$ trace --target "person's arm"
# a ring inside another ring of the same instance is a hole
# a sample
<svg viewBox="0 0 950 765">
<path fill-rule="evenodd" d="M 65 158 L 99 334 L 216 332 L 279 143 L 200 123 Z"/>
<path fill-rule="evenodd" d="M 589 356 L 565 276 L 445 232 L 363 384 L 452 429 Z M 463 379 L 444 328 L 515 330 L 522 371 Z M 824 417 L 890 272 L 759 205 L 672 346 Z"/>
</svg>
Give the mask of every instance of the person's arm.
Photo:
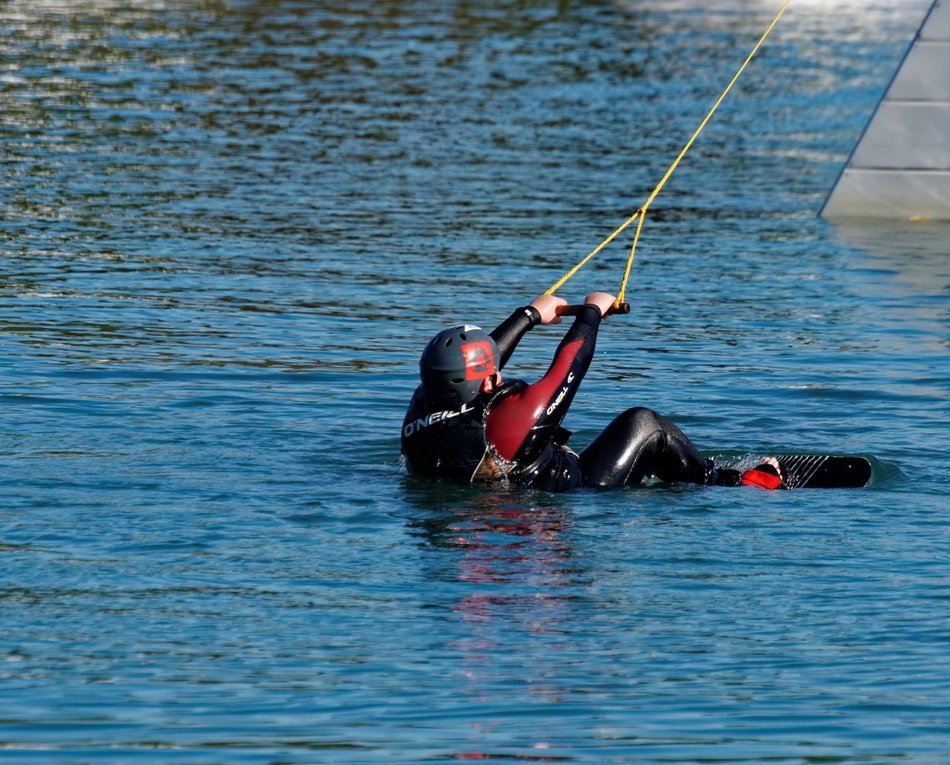
<svg viewBox="0 0 950 765">
<path fill-rule="evenodd" d="M 517 309 L 503 322 L 490 333 L 498 348 L 500 357 L 497 363 L 497 368 L 502 369 L 510 358 L 516 346 L 528 331 L 539 324 L 549 324 L 561 322 L 556 313 L 556 307 L 567 303 L 564 299 L 550 295 L 542 295 L 535 299 L 527 306 Z"/>
<path fill-rule="evenodd" d="M 588 296 L 584 306 L 578 313 L 572 326 L 560 343 L 550 368 L 539 381 L 501 399 L 489 412 L 486 423 L 486 436 L 501 457 L 511 461 L 517 457 L 526 458 L 554 437 L 555 431 L 559 428 L 592 360 L 602 315 L 613 302 L 613 298 L 605 293 L 594 293 Z"/>
</svg>

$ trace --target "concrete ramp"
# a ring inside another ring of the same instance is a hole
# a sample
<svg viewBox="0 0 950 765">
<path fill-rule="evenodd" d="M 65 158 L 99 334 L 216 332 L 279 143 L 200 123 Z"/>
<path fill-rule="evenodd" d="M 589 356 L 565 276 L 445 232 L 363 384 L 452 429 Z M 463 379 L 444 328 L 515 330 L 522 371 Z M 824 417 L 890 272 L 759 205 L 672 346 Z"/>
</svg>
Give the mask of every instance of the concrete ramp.
<svg viewBox="0 0 950 765">
<path fill-rule="evenodd" d="M 877 107 L 824 205 L 820 215 L 827 217 L 873 217 L 927 219 L 950 219 L 950 0 L 935 0 L 882 99 Z"/>
</svg>

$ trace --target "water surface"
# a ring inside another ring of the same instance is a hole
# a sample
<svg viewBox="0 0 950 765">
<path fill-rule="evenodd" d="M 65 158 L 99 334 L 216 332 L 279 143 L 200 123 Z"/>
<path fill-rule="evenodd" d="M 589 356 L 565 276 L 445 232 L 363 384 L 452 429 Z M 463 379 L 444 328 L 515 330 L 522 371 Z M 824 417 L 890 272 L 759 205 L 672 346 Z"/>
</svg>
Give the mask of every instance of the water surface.
<svg viewBox="0 0 950 765">
<path fill-rule="evenodd" d="M 265 2 L 30 2 L 0 7 L 0 126 L 0 746 L 4 762 L 366 763 L 479 759 L 570 762 L 944 762 L 950 745 L 948 534 L 948 227 L 881 221 L 827 223 L 815 216 L 929 3 L 795 3 L 650 211 L 627 292 L 634 312 L 609 321 L 568 422 L 580 447 L 620 410 L 639 403 L 670 415 L 707 453 L 736 462 L 773 450 L 848 451 L 873 457 L 876 476 L 867 490 L 781 493 L 677 486 L 558 496 L 438 485 L 407 479 L 399 461 L 399 428 L 423 342 L 441 326 L 468 320 L 490 327 L 552 283 L 641 204 L 778 8 L 763 2 Z M 629 240 L 611 246 L 567 285 L 566 297 L 618 286 Z M 545 370 L 560 330 L 544 327 L 526 337 L 508 372 L 531 379 Z"/>
</svg>

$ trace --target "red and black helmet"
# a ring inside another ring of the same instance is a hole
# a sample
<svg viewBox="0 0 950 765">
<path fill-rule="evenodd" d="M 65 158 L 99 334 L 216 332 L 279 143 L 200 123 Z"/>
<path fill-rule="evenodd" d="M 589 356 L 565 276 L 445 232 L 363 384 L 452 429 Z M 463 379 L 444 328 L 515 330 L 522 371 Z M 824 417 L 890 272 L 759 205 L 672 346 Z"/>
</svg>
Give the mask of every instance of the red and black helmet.
<svg viewBox="0 0 950 765">
<path fill-rule="evenodd" d="M 477 326 L 466 325 L 451 328 L 439 333 L 426 346 L 420 359 L 420 373 L 423 384 L 431 400 L 459 406 L 472 400 L 477 396 L 483 380 L 497 372 L 498 348 L 489 334 Z"/>
</svg>

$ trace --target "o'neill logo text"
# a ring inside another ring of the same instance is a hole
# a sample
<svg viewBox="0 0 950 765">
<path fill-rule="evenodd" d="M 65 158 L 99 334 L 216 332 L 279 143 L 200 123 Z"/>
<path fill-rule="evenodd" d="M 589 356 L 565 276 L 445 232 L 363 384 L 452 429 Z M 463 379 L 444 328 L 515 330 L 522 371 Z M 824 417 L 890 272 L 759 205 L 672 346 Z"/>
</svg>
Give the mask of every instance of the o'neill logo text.
<svg viewBox="0 0 950 765">
<path fill-rule="evenodd" d="M 473 410 L 474 406 L 466 404 L 456 411 L 444 411 L 434 412 L 423 418 L 418 418 L 404 426 L 404 435 L 408 437 L 421 430 L 434 424 L 460 416 Z"/>
<path fill-rule="evenodd" d="M 553 414 L 566 395 L 569 389 L 568 385 L 564 385 L 559 392 L 557 396 L 550 406 L 547 408 L 546 413 L 549 416 Z M 571 383 L 574 378 L 574 373 L 570 372 L 566 380 L 567 384 Z"/>
</svg>

